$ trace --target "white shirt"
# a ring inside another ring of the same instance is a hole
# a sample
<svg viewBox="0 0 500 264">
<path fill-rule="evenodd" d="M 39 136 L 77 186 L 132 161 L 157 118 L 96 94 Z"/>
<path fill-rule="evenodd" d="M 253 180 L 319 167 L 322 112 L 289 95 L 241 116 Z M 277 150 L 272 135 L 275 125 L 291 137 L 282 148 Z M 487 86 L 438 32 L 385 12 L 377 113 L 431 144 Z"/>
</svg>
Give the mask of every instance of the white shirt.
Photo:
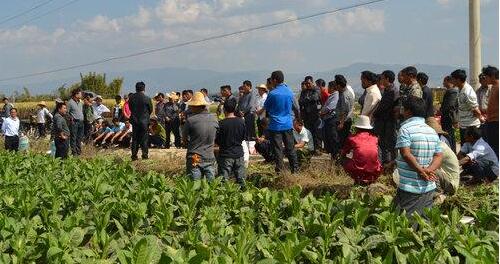
<svg viewBox="0 0 500 264">
<path fill-rule="evenodd" d="M 102 114 L 110 112 L 110 111 L 106 106 L 102 104 L 98 105 L 97 104 L 93 104 L 92 106 L 93 108 L 94 118 L 97 119 L 102 118 Z"/>
<path fill-rule="evenodd" d="M 350 109 L 349 110 L 346 118 L 352 118 L 354 109 L 355 101 L 355 95 L 354 91 L 350 85 L 347 85 L 346 88 L 346 92 L 350 93 L 349 94 L 348 97 L 346 94 L 345 99 L 348 100 L 349 100 Z"/>
<path fill-rule="evenodd" d="M 20 121 L 19 118 L 13 119 L 10 117 L 6 117 L 8 118 L 3 118 L 3 121 L 1 129 L 5 136 L 19 136 Z"/>
<path fill-rule="evenodd" d="M 362 112 L 361 110 L 361 115 L 365 115 L 370 117 L 370 118 L 381 99 L 381 94 L 380 90 L 376 84 L 366 88 L 366 94 L 364 102 Z"/>
<path fill-rule="evenodd" d="M 465 153 L 472 161 L 477 160 L 484 162 L 487 164 L 490 163 L 492 171 L 498 176 L 499 172 L 498 161 L 496 155 L 490 146 L 481 138 L 476 141 L 477 142 L 473 145 L 470 143 L 465 143 L 461 148 L 460 152 Z"/>
<path fill-rule="evenodd" d="M 264 104 L 267 98 L 267 93 L 265 93 L 261 96 L 259 95 L 257 99 L 257 111 L 259 111 L 264 108 Z M 263 113 L 259 115 L 259 119 L 261 120 L 265 118 L 266 116 L 265 112 L 263 112 Z"/>
<path fill-rule="evenodd" d="M 294 138 L 297 143 L 301 143 L 303 142 L 305 143 L 304 148 L 309 149 L 307 150 L 313 151 L 314 149 L 314 143 L 313 145 L 311 141 L 312 139 L 312 135 L 310 131 L 304 127 L 303 127 L 299 134 L 294 128 L 293 131 Z"/>
<path fill-rule="evenodd" d="M 42 107 L 44 108 L 39 109 L 37 113 L 37 123 L 41 124 L 45 124 L 46 122 L 46 121 L 45 117 L 48 116 L 51 118 L 53 118 L 52 114 L 49 111 L 46 107 Z"/>
<path fill-rule="evenodd" d="M 478 103 L 477 96 L 473 88 L 466 82 L 463 87 L 460 91 L 458 97 L 458 104 L 459 124 L 461 128 L 464 128 L 472 126 L 480 126 L 480 120 L 476 117 L 474 115 L 472 111 L 479 106 Z"/>
</svg>

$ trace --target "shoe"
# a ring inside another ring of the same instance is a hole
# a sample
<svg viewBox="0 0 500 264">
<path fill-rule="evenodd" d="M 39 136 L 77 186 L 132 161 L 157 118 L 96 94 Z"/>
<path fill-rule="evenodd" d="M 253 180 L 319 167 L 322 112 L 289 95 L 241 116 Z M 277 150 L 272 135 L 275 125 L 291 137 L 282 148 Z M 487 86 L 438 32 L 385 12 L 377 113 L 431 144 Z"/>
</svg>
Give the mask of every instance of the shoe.
<svg viewBox="0 0 500 264">
<path fill-rule="evenodd" d="M 138 157 L 136 156 L 132 156 L 131 159 L 133 161 L 137 161 L 138 159 Z"/>
<path fill-rule="evenodd" d="M 142 156 L 143 161 L 144 160 L 148 160 L 150 158 L 147 156 Z"/>
</svg>

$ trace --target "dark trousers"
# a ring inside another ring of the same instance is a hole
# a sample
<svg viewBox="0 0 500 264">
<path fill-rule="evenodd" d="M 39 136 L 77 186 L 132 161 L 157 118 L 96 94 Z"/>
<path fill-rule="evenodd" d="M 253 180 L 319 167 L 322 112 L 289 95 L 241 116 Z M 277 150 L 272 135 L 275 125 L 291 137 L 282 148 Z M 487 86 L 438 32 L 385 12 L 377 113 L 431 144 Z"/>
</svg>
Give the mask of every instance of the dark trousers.
<svg viewBox="0 0 500 264">
<path fill-rule="evenodd" d="M 478 181 L 485 180 L 495 180 L 497 177 L 494 173 L 492 169 L 492 162 L 485 162 L 478 160 L 473 161 L 475 162 L 471 162 L 463 166 L 463 173 L 466 174 L 473 176 L 474 179 Z"/>
<path fill-rule="evenodd" d="M 331 118 L 324 121 L 323 131 L 325 147 L 327 151 L 331 155 L 332 159 L 334 159 L 338 153 L 340 149 L 340 147 L 337 127 L 338 125 L 338 120 L 335 118 Z"/>
<path fill-rule="evenodd" d="M 499 156 L 499 138 L 498 133 L 499 135 L 499 122 L 489 122 L 485 124 L 486 139 L 485 137 L 486 141 L 497 155 L 497 159 Z"/>
<path fill-rule="evenodd" d="M 172 131 L 174 135 L 174 143 L 175 147 L 180 148 L 181 146 L 181 141 L 180 126 L 180 122 L 179 118 L 176 118 L 172 120 Z"/>
<path fill-rule="evenodd" d="M 378 137 L 379 149 L 379 158 L 382 164 L 386 164 L 396 159 L 396 150 L 395 146 L 397 137 L 396 126 L 396 122 L 393 120 L 381 120 L 375 122 L 375 126 L 374 131 Z"/>
<path fill-rule="evenodd" d="M 244 159 L 243 157 L 235 158 L 220 157 L 218 161 L 220 163 L 219 166 L 219 176 L 223 177 L 224 180 L 229 180 L 230 176 L 234 174 L 235 177 L 237 182 L 240 186 L 241 188 L 245 188 L 245 182 L 246 172 Z"/>
<path fill-rule="evenodd" d="M 314 151 L 319 151 L 321 148 L 321 139 L 320 135 L 321 131 L 320 132 L 318 128 L 319 122 L 319 117 L 317 116 L 313 116 L 310 118 L 305 118 L 303 119 L 304 127 L 310 131 L 313 137 L 314 147 Z"/>
<path fill-rule="evenodd" d="M 342 130 L 338 131 L 340 145 L 342 148 L 346 140 L 349 136 L 351 131 L 352 123 L 352 118 L 351 120 L 350 118 L 345 121 L 344 122 L 344 126 Z"/>
<path fill-rule="evenodd" d="M 71 149 L 73 156 L 77 156 L 81 155 L 81 146 L 84 134 L 84 126 L 83 121 L 79 120 L 74 120 L 71 125 L 70 130 L 70 141 Z"/>
<path fill-rule="evenodd" d="M 131 147 L 132 159 L 137 159 L 137 155 L 140 146 L 142 153 L 142 157 L 144 158 L 148 158 L 148 148 L 149 150 L 148 141 L 148 125 L 146 124 L 132 124 L 132 140 Z"/>
<path fill-rule="evenodd" d="M 5 136 L 5 150 L 12 151 L 13 151 L 17 152 L 19 148 L 19 137 L 17 136 Z"/>
<path fill-rule="evenodd" d="M 284 131 L 270 131 L 270 138 L 271 144 L 273 151 L 274 156 L 276 157 L 275 162 L 275 168 L 276 172 L 282 171 L 284 167 L 283 156 L 283 145 L 285 149 L 285 154 L 289 161 L 290 171 L 293 173 L 298 172 L 299 165 L 296 151 L 294 145 L 294 139 L 292 129 Z"/>
<path fill-rule="evenodd" d="M 265 140 L 262 142 L 257 142 L 255 145 L 255 149 L 256 149 L 258 153 L 262 155 L 266 162 L 273 162 L 275 161 L 275 157 L 273 152 L 271 143 L 269 140 Z"/>
<path fill-rule="evenodd" d="M 160 148 L 164 146 L 165 146 L 165 141 L 158 135 L 150 135 L 149 138 L 149 143 L 151 146 L 155 146 Z"/>
<path fill-rule="evenodd" d="M 443 122 L 442 125 L 443 130 L 449 134 L 446 136 L 450 144 L 451 148 L 454 153 L 456 153 L 456 144 L 455 133 L 455 129 L 452 124 L 450 124 Z"/>
<path fill-rule="evenodd" d="M 92 123 L 88 122 L 84 122 L 84 142 L 89 142 L 91 139 Z"/>
<path fill-rule="evenodd" d="M 257 125 L 257 132 L 259 137 L 263 135 L 264 131 L 264 129 L 262 125 L 262 120 L 259 118 L 258 117 L 256 121 Z"/>
<path fill-rule="evenodd" d="M 171 146 L 171 133 L 173 133 L 175 128 L 175 125 L 174 120 L 170 120 L 165 122 L 166 138 L 164 145 L 166 148 L 170 148 Z M 175 138 L 175 134 L 174 132 L 174 136 Z"/>
<path fill-rule="evenodd" d="M 424 211 L 425 208 L 432 208 L 434 195 L 435 191 L 430 191 L 426 193 L 419 194 L 407 192 L 402 190 L 398 188 L 395 196 L 393 200 L 393 205 L 397 211 L 405 211 L 407 216 L 411 216 L 415 211 L 421 216 L 425 218 Z"/>
<path fill-rule="evenodd" d="M 56 152 L 55 150 L 55 157 L 58 158 L 65 159 L 68 157 L 69 147 L 69 140 L 67 139 L 62 139 L 58 137 L 57 136 L 54 140 Z"/>
<path fill-rule="evenodd" d="M 46 128 L 45 123 L 37 123 L 37 128 L 39 137 L 45 137 L 46 135 Z"/>
<path fill-rule="evenodd" d="M 247 134 L 246 140 L 249 141 L 255 141 L 256 137 L 256 132 L 255 119 L 256 117 L 255 113 L 251 113 L 244 116 L 245 123 Z"/>
</svg>

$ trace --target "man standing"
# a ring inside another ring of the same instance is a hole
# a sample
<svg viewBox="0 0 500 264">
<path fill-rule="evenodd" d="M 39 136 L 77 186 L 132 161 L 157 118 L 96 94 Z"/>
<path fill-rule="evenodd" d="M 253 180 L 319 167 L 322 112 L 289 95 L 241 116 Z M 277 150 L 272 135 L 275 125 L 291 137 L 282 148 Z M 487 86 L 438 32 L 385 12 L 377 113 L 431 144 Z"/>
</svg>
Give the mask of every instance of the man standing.
<svg viewBox="0 0 500 264">
<path fill-rule="evenodd" d="M 314 143 L 313 145 L 316 152 L 320 152 L 321 144 L 318 133 L 319 117 L 319 113 L 321 108 L 321 104 L 320 95 L 318 91 L 314 86 L 312 81 L 312 77 L 308 76 L 304 79 L 305 85 L 305 89 L 301 91 L 300 96 L 298 101 L 301 115 L 301 119 L 305 127 L 311 132 L 313 137 L 312 139 Z"/>
<path fill-rule="evenodd" d="M 336 89 L 334 81 L 328 83 L 329 95 L 327 100 L 321 109 L 320 114 L 322 120 L 323 128 L 322 126 L 323 131 L 324 143 L 326 151 L 331 155 L 331 159 L 334 160 L 340 148 L 338 130 L 339 117 L 337 111 L 337 105 L 339 101 L 339 93 Z"/>
<path fill-rule="evenodd" d="M 350 134 L 352 123 L 352 117 L 354 108 L 355 100 L 354 93 L 349 85 L 347 85 L 347 81 L 343 75 L 335 75 L 333 83 L 334 83 L 334 89 L 339 92 L 339 100 L 336 109 L 338 115 L 339 123 L 337 128 L 338 132 L 340 148 L 343 146 L 346 140 Z"/>
<path fill-rule="evenodd" d="M 56 148 L 55 155 L 56 158 L 66 159 L 68 157 L 70 132 L 65 116 L 67 112 L 67 108 L 66 104 L 62 103 L 56 106 L 56 113 L 53 119 L 53 126 L 52 135 L 54 139 L 55 147 Z"/>
<path fill-rule="evenodd" d="M 403 103 L 403 115 L 405 120 L 401 125 L 395 148 L 399 149 L 400 154 L 396 160 L 399 177 L 399 182 L 397 192 L 393 202 L 397 210 L 405 210 L 408 216 L 416 212 L 422 216 L 424 212 L 424 208 L 431 208 L 433 203 L 434 191 L 436 188 L 435 180 L 437 180 L 435 171 L 440 168 L 442 159 L 442 152 L 438 136 L 432 128 L 425 124 L 425 104 L 422 98 L 410 96 Z"/>
<path fill-rule="evenodd" d="M 486 121 L 485 125 L 486 131 L 486 140 L 493 150 L 498 158 L 499 148 L 498 134 L 499 132 L 499 118 L 498 120 L 499 112 L 499 72 L 497 68 L 492 66 L 487 66 L 482 69 L 482 71 L 485 76 L 486 82 L 488 85 L 492 85 L 490 93 L 486 115 Z"/>
<path fill-rule="evenodd" d="M 17 115 L 17 108 L 10 108 L 10 116 L 6 118 L 3 118 L 3 122 L 1 128 L 1 133 L 5 136 L 4 140 L 5 150 L 17 152 L 19 148 L 20 121 Z"/>
<path fill-rule="evenodd" d="M 142 153 L 142 159 L 148 159 L 148 130 L 149 126 L 150 118 L 153 108 L 152 103 L 150 98 L 144 94 L 145 92 L 145 86 L 144 82 L 137 82 L 136 85 L 136 93 L 135 93 L 129 97 L 129 106 L 131 111 L 131 115 L 130 122 L 132 125 L 132 138 L 131 153 L 132 151 L 131 159 L 134 161 L 138 159 L 137 154 L 140 146 Z"/>
<path fill-rule="evenodd" d="M 84 134 L 84 124 L 83 103 L 81 99 L 82 97 L 82 91 L 78 88 L 72 91 L 71 98 L 68 102 L 67 109 L 69 115 L 70 125 L 70 143 L 73 156 L 77 156 L 81 155 L 81 147 Z"/>
<path fill-rule="evenodd" d="M 264 130 L 262 124 L 262 120 L 267 117 L 264 108 L 264 102 L 265 102 L 267 98 L 267 94 L 268 90 L 266 85 L 265 84 L 261 84 L 256 88 L 258 89 L 258 93 L 259 95 L 257 101 L 257 108 L 256 112 L 257 116 L 257 121 L 258 135 L 260 138 L 263 134 Z"/>
<path fill-rule="evenodd" d="M 464 141 L 464 134 L 465 130 L 469 127 L 479 127 L 483 118 L 480 112 L 476 94 L 473 88 L 466 82 L 467 76 L 464 70 L 459 69 L 451 73 L 452 82 L 460 91 L 458 97 L 458 111 L 459 119 L 460 135 L 461 145 Z"/>
<path fill-rule="evenodd" d="M 401 86 L 400 94 L 402 101 L 406 100 L 408 97 L 413 96 L 421 98 L 423 97 L 423 93 L 422 89 L 417 80 L 417 76 L 418 72 L 416 68 L 412 66 L 409 66 L 401 70 L 400 75 L 398 75 L 398 79 L 400 80 Z"/>
<path fill-rule="evenodd" d="M 379 104 L 373 115 L 374 133 L 378 136 L 379 152 L 380 162 L 384 165 L 390 164 L 396 157 L 396 152 L 395 148 L 397 133 L 397 126 L 395 109 L 399 94 L 394 85 L 395 75 L 393 71 L 387 70 L 381 73 L 379 83 L 383 91 L 383 95 Z"/>
<path fill-rule="evenodd" d="M 175 138 L 174 143 L 175 147 L 180 147 L 181 144 L 178 123 L 178 119 L 177 121 L 179 112 L 178 107 L 175 101 L 177 97 L 175 93 L 171 93 L 168 97 L 168 101 L 165 105 L 164 110 L 165 108 L 165 123 L 166 137 L 166 141 L 165 145 L 167 149 L 171 147 L 171 133 L 173 133 Z"/>
<path fill-rule="evenodd" d="M 220 87 L 220 90 L 221 100 L 217 108 L 217 116 L 219 119 L 223 118 L 222 115 L 224 114 L 223 107 L 224 103 L 229 100 L 234 100 L 237 105 L 237 103 L 238 101 L 235 96 L 233 96 L 230 85 L 224 85 Z"/>
<path fill-rule="evenodd" d="M 45 138 L 46 134 L 46 118 L 48 117 L 52 120 L 53 116 L 47 108 L 45 101 L 43 101 L 38 104 L 37 117 L 37 122 L 38 134 L 39 138 Z"/>
<path fill-rule="evenodd" d="M 377 85 L 378 81 L 378 76 L 374 73 L 370 71 L 363 71 L 361 74 L 361 82 L 362 88 L 366 90 L 366 95 L 363 103 L 363 107 L 361 111 L 361 115 L 367 116 L 371 119 L 373 114 L 377 107 L 381 99 L 381 93 Z"/>
<path fill-rule="evenodd" d="M 443 85 L 446 89 L 445 93 L 442 100 L 440 109 L 441 115 L 441 124 L 444 131 L 448 133 L 448 138 L 447 138 L 450 143 L 451 148 L 454 153 L 456 153 L 455 127 L 458 123 L 458 96 L 459 92 L 458 88 L 454 86 L 451 80 L 451 76 L 446 76 L 443 81 Z"/>
<path fill-rule="evenodd" d="M 198 180 L 204 177 L 208 180 L 212 180 L 214 178 L 215 170 L 214 166 L 215 158 L 213 149 L 218 127 L 218 123 L 215 117 L 209 113 L 206 107 L 208 104 L 205 100 L 204 95 L 200 92 L 196 92 L 191 100 L 187 103 L 191 112 L 191 116 L 187 119 L 182 131 L 183 144 L 187 146 L 186 161 L 186 173 L 194 180 Z"/>
<path fill-rule="evenodd" d="M 255 120 L 256 115 L 257 99 L 255 94 L 252 90 L 252 84 L 249 80 L 243 81 L 242 90 L 243 94 L 239 99 L 237 107 L 237 116 L 244 118 L 247 131 L 246 137 L 247 143 L 250 141 L 255 141 L 256 137 Z"/>
<path fill-rule="evenodd" d="M 316 83 L 316 85 L 315 90 L 320 94 L 321 104 L 324 104 L 328 98 L 330 94 L 328 91 L 328 89 L 326 86 L 326 82 L 322 79 L 317 79 L 315 83 Z M 308 85 L 309 81 L 306 81 L 306 88 Z M 312 82 L 312 78 L 311 76 L 311 80 Z"/>
<path fill-rule="evenodd" d="M 94 121 L 94 115 L 91 98 L 90 95 L 85 95 L 83 99 L 83 108 L 84 120 L 83 118 L 84 124 L 84 142 L 88 143 L 91 140 L 92 124 Z M 57 110 L 56 108 L 56 112 L 57 114 Z"/>
<path fill-rule="evenodd" d="M 491 85 L 487 84 L 486 77 L 482 72 L 479 76 L 479 81 L 481 85 L 480 86 L 476 91 L 478 101 L 479 109 L 480 110 L 482 115 L 485 116 L 488 108 L 488 105 L 489 97 L 491 89 Z"/>
<path fill-rule="evenodd" d="M 12 103 L 10 103 L 8 98 L 4 96 L 3 101 L 4 104 L 2 110 L 2 115 L 0 117 L 5 117 L 5 118 L 9 117 L 10 113 L 10 109 L 12 109 L 14 107 Z"/>
<path fill-rule="evenodd" d="M 297 155 L 294 146 L 294 141 L 292 129 L 292 107 L 294 100 L 294 96 L 291 90 L 284 82 L 284 74 L 280 71 L 274 71 L 271 75 L 270 83 L 273 88 L 269 94 L 264 106 L 269 118 L 269 124 L 268 129 L 270 134 L 270 138 L 276 163 L 275 170 L 278 172 L 282 171 L 284 166 L 283 159 L 283 144 L 285 148 L 285 153 L 288 158 L 291 172 L 294 173 L 298 172 L 298 164 Z"/>
<path fill-rule="evenodd" d="M 425 102 L 426 112 L 426 118 L 433 117 L 434 117 L 434 113 L 433 100 L 432 92 L 430 88 L 427 85 L 429 77 L 425 73 L 421 72 L 420 71 L 417 75 L 417 81 L 420 86 L 421 86 L 422 90 L 422 98 L 423 98 Z"/>
<path fill-rule="evenodd" d="M 157 119 L 157 122 L 163 127 L 165 127 L 166 118 L 165 105 L 165 96 L 163 93 L 159 93 L 153 98 L 156 102 L 155 106 L 155 115 Z"/>
</svg>

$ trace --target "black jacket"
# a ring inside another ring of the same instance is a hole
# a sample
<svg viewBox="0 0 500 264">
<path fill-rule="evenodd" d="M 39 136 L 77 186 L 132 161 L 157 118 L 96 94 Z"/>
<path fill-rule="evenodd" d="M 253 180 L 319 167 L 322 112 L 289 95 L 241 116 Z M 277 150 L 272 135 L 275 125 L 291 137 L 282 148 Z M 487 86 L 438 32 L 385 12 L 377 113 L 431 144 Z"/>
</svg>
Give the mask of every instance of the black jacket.
<svg viewBox="0 0 500 264">
<path fill-rule="evenodd" d="M 382 121 L 395 121 L 396 117 L 394 114 L 394 109 L 397 105 L 399 97 L 399 93 L 394 86 L 385 89 L 376 110 L 374 111 L 373 116 L 375 122 Z"/>
<path fill-rule="evenodd" d="M 129 105 L 131 113 L 130 122 L 134 125 L 143 125 L 147 127 L 149 124 L 150 118 L 153 108 L 151 99 L 142 92 L 138 92 L 130 96 L 129 101 Z"/>
<path fill-rule="evenodd" d="M 451 127 L 454 123 L 458 122 L 457 118 L 458 116 L 458 96 L 459 92 L 457 88 L 452 88 L 454 89 L 447 89 L 443 97 L 440 110 L 442 115 L 441 118 L 441 122 L 443 127 Z"/>
<path fill-rule="evenodd" d="M 321 105 L 320 95 L 316 89 L 306 89 L 302 91 L 299 98 L 299 101 L 300 111 L 303 116 L 303 119 L 311 119 L 318 118 Z"/>
<path fill-rule="evenodd" d="M 431 89 L 427 86 L 423 86 L 422 89 L 422 97 L 425 102 L 426 112 L 426 117 L 432 117 L 434 116 L 433 97 Z"/>
</svg>

